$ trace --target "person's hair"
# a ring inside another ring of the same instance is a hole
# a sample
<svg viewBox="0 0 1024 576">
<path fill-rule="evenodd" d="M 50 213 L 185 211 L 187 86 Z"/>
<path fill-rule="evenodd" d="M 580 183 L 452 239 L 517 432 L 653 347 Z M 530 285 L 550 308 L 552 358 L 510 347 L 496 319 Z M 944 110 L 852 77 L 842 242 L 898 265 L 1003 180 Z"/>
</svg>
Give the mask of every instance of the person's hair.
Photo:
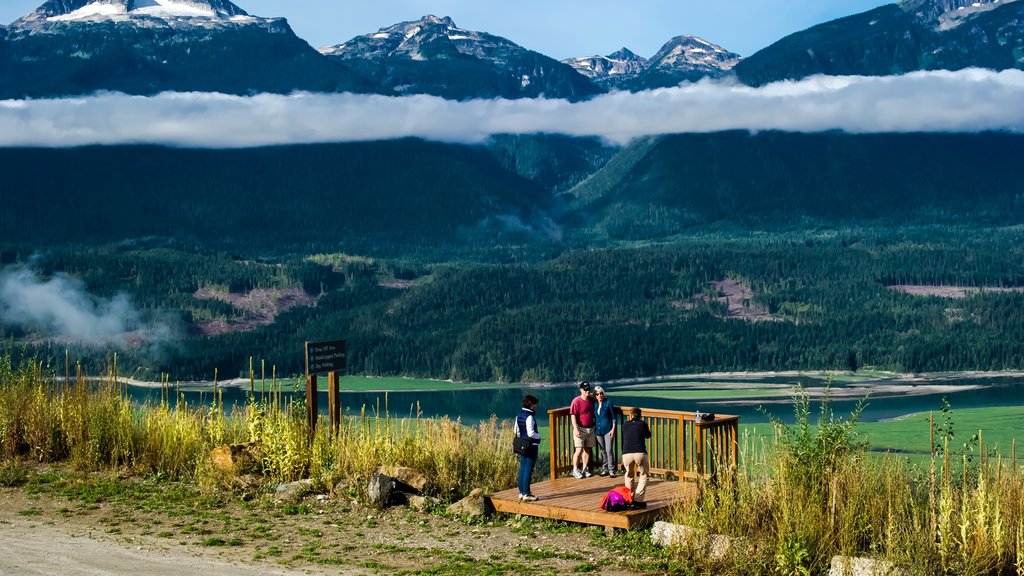
<svg viewBox="0 0 1024 576">
<path fill-rule="evenodd" d="M 632 407 L 630 410 L 630 415 L 631 419 L 638 420 L 641 416 L 641 409 L 638 407 Z"/>
<path fill-rule="evenodd" d="M 595 395 L 599 393 L 603 394 L 605 392 L 603 388 L 601 386 L 597 386 L 593 388 L 593 391 Z"/>
<path fill-rule="evenodd" d="M 527 394 L 522 398 L 522 404 L 523 408 L 531 408 L 536 406 L 539 402 L 535 396 Z"/>
</svg>

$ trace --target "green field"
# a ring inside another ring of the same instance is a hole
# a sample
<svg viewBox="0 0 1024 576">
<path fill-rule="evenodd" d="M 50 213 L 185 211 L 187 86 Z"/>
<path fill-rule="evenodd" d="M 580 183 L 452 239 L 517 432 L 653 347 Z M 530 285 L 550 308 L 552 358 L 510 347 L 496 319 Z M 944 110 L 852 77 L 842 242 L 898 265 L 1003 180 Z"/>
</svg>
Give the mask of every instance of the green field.
<svg viewBox="0 0 1024 576">
<path fill-rule="evenodd" d="M 990 456 L 1000 456 L 1006 459 L 1010 458 L 1014 442 L 1018 444 L 1018 459 L 1024 458 L 1024 417 L 1024 406 L 1005 406 L 988 408 L 954 409 L 951 413 L 953 436 L 949 442 L 950 453 L 958 458 L 964 454 L 976 459 L 981 454 L 976 436 L 984 443 L 984 452 Z M 869 449 L 876 453 L 888 452 L 906 455 L 912 463 L 923 464 L 928 461 L 929 449 L 929 412 L 912 414 L 896 420 L 881 422 L 859 423 L 855 429 L 868 444 Z M 769 423 L 746 424 L 740 426 L 740 438 L 750 438 L 755 446 L 769 446 L 772 442 L 772 429 Z M 937 439 L 944 420 L 940 411 L 933 412 Z"/>
</svg>

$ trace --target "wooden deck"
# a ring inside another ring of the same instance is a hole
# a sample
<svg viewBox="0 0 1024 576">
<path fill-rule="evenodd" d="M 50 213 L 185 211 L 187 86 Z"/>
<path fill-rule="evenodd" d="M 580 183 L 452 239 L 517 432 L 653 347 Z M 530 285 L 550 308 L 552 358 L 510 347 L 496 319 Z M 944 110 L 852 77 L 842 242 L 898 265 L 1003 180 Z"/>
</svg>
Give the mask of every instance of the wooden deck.
<svg viewBox="0 0 1024 576">
<path fill-rule="evenodd" d="M 646 509 L 617 512 L 605 512 L 599 506 L 605 494 L 616 485 L 623 485 L 623 476 L 613 477 L 592 476 L 584 479 L 564 477 L 531 484 L 531 490 L 539 499 L 534 502 L 519 502 L 518 489 L 514 488 L 490 495 L 488 499 L 496 511 L 615 528 L 629 529 L 647 527 L 668 512 L 670 506 L 675 502 L 695 499 L 697 495 L 697 484 L 684 481 L 669 481 L 651 478 L 647 487 L 647 505 Z"/>
</svg>

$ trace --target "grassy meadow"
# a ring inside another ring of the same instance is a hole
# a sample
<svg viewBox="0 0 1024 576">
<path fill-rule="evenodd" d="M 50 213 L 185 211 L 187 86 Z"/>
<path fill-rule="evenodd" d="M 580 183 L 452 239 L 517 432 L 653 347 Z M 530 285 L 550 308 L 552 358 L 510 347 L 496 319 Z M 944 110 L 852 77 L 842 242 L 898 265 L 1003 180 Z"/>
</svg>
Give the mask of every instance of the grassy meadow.
<svg viewBox="0 0 1024 576">
<path fill-rule="evenodd" d="M 675 509 L 672 520 L 694 528 L 690 538 L 666 552 L 673 560 L 657 564 L 671 573 L 805 575 L 826 573 L 833 555 L 865 556 L 885 560 L 909 574 L 974 575 L 1024 574 L 1024 472 L 1008 458 L 1020 426 L 1013 408 L 936 411 L 930 426 L 925 414 L 879 423 L 857 423 L 858 413 L 834 414 L 828 399 L 814 399 L 800 386 L 793 393 L 794 423 L 776 421 L 742 428 L 740 468 L 704 485 L 697 501 Z M 81 471 L 114 470 L 120 475 L 180 480 L 218 498 L 248 498 L 269 484 L 309 478 L 320 491 L 333 492 L 339 485 L 359 499 L 371 472 L 383 465 L 410 466 L 428 477 L 425 493 L 450 502 L 478 487 L 490 492 L 513 486 L 517 464 L 508 446 L 512 433 L 510 420 L 493 419 L 470 426 L 445 418 L 392 418 L 385 412 L 348 416 L 335 434 L 323 419 L 311 435 L 302 402 L 279 405 L 275 395 L 255 395 L 247 405 L 226 412 L 214 399 L 200 407 L 167 403 L 133 404 L 113 376 L 89 383 L 82 375 L 62 383 L 33 362 L 14 367 L 9 358 L 0 358 L 0 484 L 15 485 L 29 481 L 28 462 L 57 463 Z M 213 465 L 210 451 L 225 444 L 243 445 L 245 455 L 230 470 Z M 710 546 L 716 534 L 730 537 L 728 546 Z M 546 475 L 546 443 L 537 474 Z M 621 541 L 626 548 L 642 545 L 632 536 Z"/>
</svg>

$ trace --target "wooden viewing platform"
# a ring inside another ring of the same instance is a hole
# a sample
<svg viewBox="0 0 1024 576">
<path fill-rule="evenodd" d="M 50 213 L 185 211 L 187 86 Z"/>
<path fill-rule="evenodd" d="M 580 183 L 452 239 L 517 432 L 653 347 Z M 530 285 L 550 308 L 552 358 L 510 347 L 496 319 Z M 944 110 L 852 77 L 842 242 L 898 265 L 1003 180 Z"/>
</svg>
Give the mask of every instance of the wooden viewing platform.
<svg viewBox="0 0 1024 576">
<path fill-rule="evenodd" d="M 648 423 L 652 434 L 647 444 L 651 477 L 647 487 L 646 508 L 619 512 L 606 512 L 599 507 L 603 497 L 612 487 L 626 483 L 624 476 L 608 477 L 596 476 L 580 479 L 570 476 L 573 447 L 571 421 L 567 407 L 549 411 L 550 475 L 549 480 L 532 483 L 531 489 L 539 499 L 533 502 L 519 502 L 517 487 L 487 496 L 496 511 L 624 529 L 646 527 L 668 512 L 673 504 L 695 499 L 698 493 L 697 479 L 714 480 L 723 469 L 735 470 L 738 465 L 738 416 L 720 415 L 709 421 L 696 422 L 696 413 L 642 408 L 642 419 Z M 617 464 L 621 462 L 621 438 L 617 432 L 614 444 L 614 459 Z M 619 431 L 631 407 L 616 407 Z"/>
<path fill-rule="evenodd" d="M 694 499 L 697 494 L 697 484 L 692 482 L 681 482 L 652 478 L 647 485 L 647 505 L 645 509 L 611 512 L 602 510 L 599 506 L 606 493 L 615 486 L 624 484 L 622 475 L 615 477 L 594 476 L 589 478 L 579 479 L 570 476 L 531 484 L 531 489 L 539 499 L 533 502 L 519 502 L 517 487 L 490 495 L 490 501 L 496 511 L 614 528 L 629 529 L 646 527 L 665 514 L 673 504 Z"/>
</svg>

